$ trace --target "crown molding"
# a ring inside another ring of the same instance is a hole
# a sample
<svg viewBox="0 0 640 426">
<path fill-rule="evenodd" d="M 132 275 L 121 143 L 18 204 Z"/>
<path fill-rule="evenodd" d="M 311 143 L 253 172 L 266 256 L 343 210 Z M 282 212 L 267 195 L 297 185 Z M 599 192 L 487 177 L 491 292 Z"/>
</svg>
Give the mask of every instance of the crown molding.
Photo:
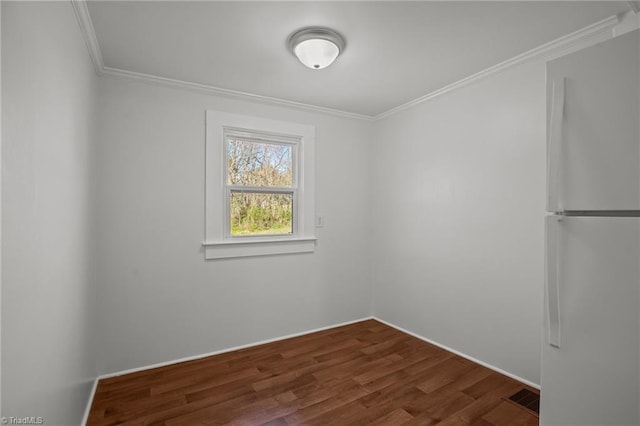
<svg viewBox="0 0 640 426">
<path fill-rule="evenodd" d="M 103 59 L 87 6 L 87 0 L 70 0 L 75 13 L 96 72 L 100 75 L 107 75 L 126 78 L 168 87 L 178 88 L 195 92 L 302 110 L 367 121 L 377 121 L 435 98 L 532 59 L 555 52 L 568 50 L 586 39 L 611 31 L 622 19 L 618 16 L 612 16 L 523 53 L 408 102 L 376 115 L 360 114 L 282 99 L 175 79 L 104 66 Z M 632 5 L 638 2 L 627 2 Z"/>
<path fill-rule="evenodd" d="M 104 68 L 103 59 L 89 12 L 86 0 L 71 0 L 71 4 L 77 19 L 91 59 L 97 74 L 101 74 Z"/>
<path fill-rule="evenodd" d="M 87 0 L 70 0 L 93 64 L 97 74 L 129 78 L 158 85 L 183 89 L 201 93 L 262 103 L 327 114 L 354 119 L 369 121 L 373 121 L 373 116 L 348 112 L 330 108 L 313 105 L 266 96 L 206 85 L 153 75 L 114 68 L 105 66 L 87 5 Z"/>
<path fill-rule="evenodd" d="M 372 121 L 374 117 L 367 115 L 354 113 L 313 105 L 277 98 L 244 92 L 216 87 L 208 85 L 142 73 L 108 67 L 103 67 L 101 74 L 132 79 L 163 86 L 177 88 L 205 94 L 250 101 L 271 105 L 288 107 L 296 109 L 322 113 L 354 119 Z"/>
<path fill-rule="evenodd" d="M 443 87 L 406 103 L 393 108 L 374 117 L 374 121 L 383 119 L 404 110 L 408 109 L 432 99 L 465 86 L 489 76 L 500 72 L 504 70 L 540 56 L 547 55 L 555 51 L 568 49 L 585 39 L 612 29 L 620 20 L 619 16 L 614 15 L 591 25 L 525 52 L 493 66 Z"/>
</svg>

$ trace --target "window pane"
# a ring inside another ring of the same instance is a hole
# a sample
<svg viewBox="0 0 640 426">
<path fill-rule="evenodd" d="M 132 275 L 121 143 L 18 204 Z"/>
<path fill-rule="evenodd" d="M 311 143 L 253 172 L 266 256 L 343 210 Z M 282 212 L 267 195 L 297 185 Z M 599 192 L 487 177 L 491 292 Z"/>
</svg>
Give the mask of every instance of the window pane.
<svg viewBox="0 0 640 426">
<path fill-rule="evenodd" d="M 227 183 L 233 185 L 241 185 L 259 187 L 292 187 L 293 182 L 292 145 L 259 142 L 229 138 L 227 142 L 228 163 L 227 168 L 228 172 Z"/>
<path fill-rule="evenodd" d="M 253 193 L 232 191 L 230 202 L 231 236 L 277 235 L 292 234 L 293 230 L 292 219 L 293 213 L 293 194 Z"/>
</svg>

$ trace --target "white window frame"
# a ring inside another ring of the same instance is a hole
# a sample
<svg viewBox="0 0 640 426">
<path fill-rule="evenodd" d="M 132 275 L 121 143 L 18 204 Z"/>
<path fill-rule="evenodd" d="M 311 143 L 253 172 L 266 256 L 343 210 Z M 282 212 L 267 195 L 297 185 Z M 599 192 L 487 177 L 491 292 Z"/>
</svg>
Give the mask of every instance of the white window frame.
<svg viewBox="0 0 640 426">
<path fill-rule="evenodd" d="M 205 239 L 204 243 L 205 259 L 215 259 L 295 253 L 313 252 L 315 248 L 315 227 L 314 158 L 315 130 L 314 126 L 210 110 L 206 110 L 205 188 Z M 243 190 L 262 192 L 294 192 L 293 233 L 284 235 L 252 236 L 230 236 L 229 192 L 236 186 L 227 184 L 227 161 L 226 138 L 227 134 L 240 136 L 244 135 L 249 139 L 293 145 L 294 178 L 293 187 L 284 189 L 242 187 Z"/>
<path fill-rule="evenodd" d="M 298 175 L 300 168 L 300 158 L 299 154 L 301 141 L 301 137 L 294 137 L 281 135 L 253 132 L 250 133 L 243 129 L 231 128 L 224 126 L 224 145 L 225 145 L 223 162 L 224 172 L 224 207 L 226 216 L 224 224 L 230 224 L 231 219 L 230 214 L 230 204 L 231 192 L 283 194 L 291 194 L 293 199 L 292 230 L 292 234 L 268 235 L 270 237 L 289 237 L 297 234 L 298 226 L 298 213 L 300 209 L 300 201 L 298 195 L 299 180 Z M 291 147 L 292 161 L 292 187 L 254 187 L 242 185 L 235 185 L 227 183 L 228 169 L 228 152 L 226 145 L 230 137 L 253 142 L 270 144 L 285 145 Z M 230 226 L 224 226 L 224 239 L 246 239 L 257 238 L 254 236 L 232 236 Z"/>
</svg>

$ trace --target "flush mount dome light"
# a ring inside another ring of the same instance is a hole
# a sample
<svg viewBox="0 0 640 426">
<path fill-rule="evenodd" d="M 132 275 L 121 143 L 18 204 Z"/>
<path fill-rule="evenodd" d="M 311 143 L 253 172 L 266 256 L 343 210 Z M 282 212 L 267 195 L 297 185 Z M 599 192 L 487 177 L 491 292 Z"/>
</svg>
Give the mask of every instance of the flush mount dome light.
<svg viewBox="0 0 640 426">
<path fill-rule="evenodd" d="M 345 42 L 343 37 L 338 33 L 330 29 L 321 27 L 308 27 L 295 32 L 289 38 L 289 47 L 293 54 L 306 66 L 313 69 L 322 69 L 332 64 L 345 47 Z"/>
</svg>

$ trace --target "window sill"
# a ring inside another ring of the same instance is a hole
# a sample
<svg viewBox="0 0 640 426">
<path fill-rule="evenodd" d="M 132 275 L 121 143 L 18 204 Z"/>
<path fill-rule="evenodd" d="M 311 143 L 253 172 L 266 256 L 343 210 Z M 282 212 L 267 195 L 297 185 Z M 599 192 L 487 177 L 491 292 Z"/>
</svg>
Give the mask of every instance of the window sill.
<svg viewBox="0 0 640 426">
<path fill-rule="evenodd" d="M 248 240 L 232 240 L 217 242 L 203 242 L 206 260 L 258 256 L 264 256 L 281 254 L 308 253 L 315 251 L 316 238 L 298 238 L 268 239 L 258 240 L 254 239 Z"/>
</svg>

